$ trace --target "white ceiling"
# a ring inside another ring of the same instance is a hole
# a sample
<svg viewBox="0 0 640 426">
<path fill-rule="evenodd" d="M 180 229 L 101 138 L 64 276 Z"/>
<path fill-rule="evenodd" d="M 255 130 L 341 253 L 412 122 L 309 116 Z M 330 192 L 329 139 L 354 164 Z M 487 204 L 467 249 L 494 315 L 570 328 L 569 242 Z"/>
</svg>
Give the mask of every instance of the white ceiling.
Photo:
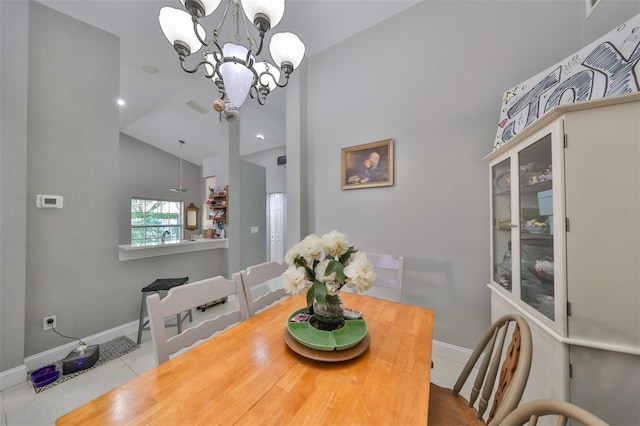
<svg viewBox="0 0 640 426">
<path fill-rule="evenodd" d="M 37 0 L 42 4 L 118 36 L 121 50 L 120 96 L 127 104 L 120 109 L 120 131 L 177 156 L 181 147 L 177 140 L 184 139 L 183 158 L 200 166 L 203 159 L 220 153 L 211 135 L 219 134 L 216 127 L 221 125 L 218 114 L 210 107 L 217 96 L 217 88 L 199 73 L 191 74 L 182 71 L 175 51 L 163 35 L 157 19 L 160 8 L 166 6 L 181 8 L 180 0 Z M 346 0 L 287 0 L 283 19 L 270 33 L 289 31 L 296 33 L 306 45 L 306 58 L 312 56 L 408 8 L 422 0 L 372 0 L 366 1 Z M 265 106 L 259 106 L 255 100 L 248 98 L 241 110 L 241 134 L 252 139 L 259 133 L 266 137 L 259 143 L 253 140 L 241 146 L 241 155 L 284 145 L 284 88 L 276 90 L 269 95 Z M 190 101 L 210 111 L 203 114 L 188 106 Z M 209 35 L 218 21 L 215 17 L 205 28 Z M 156 74 L 144 70 L 149 66 L 156 69 Z"/>
</svg>

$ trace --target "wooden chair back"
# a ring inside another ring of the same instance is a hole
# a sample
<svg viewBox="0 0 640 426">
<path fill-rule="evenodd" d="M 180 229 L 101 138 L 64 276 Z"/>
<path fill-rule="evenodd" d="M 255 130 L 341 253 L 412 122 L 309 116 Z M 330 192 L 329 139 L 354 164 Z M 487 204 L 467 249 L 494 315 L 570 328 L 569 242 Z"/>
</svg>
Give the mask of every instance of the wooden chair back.
<svg viewBox="0 0 640 426">
<path fill-rule="evenodd" d="M 575 421 L 588 426 L 604 426 L 608 424 L 603 420 L 591 413 L 573 404 L 563 401 L 544 399 L 529 402 L 515 409 L 504 418 L 500 424 L 507 426 L 521 426 L 527 424 L 531 426 L 537 425 L 538 417 L 547 416 L 557 416 L 555 424 L 559 426 L 565 426 L 570 418 L 575 425 Z"/>
<path fill-rule="evenodd" d="M 172 288 L 162 300 L 157 293 L 147 296 L 147 306 L 153 345 L 155 352 L 157 365 L 169 360 L 170 355 L 199 341 L 209 337 L 215 333 L 247 318 L 248 316 L 242 288 L 234 281 L 218 276 Z M 165 318 L 175 316 L 178 312 L 183 312 L 209 301 L 223 299 L 231 296 L 237 296 L 237 308 L 188 328 L 183 328 L 182 332 L 169 338 L 167 336 L 164 322 Z"/>
<path fill-rule="evenodd" d="M 474 388 L 469 401 L 472 406 L 480 395 L 478 413 L 480 418 L 484 415 L 495 386 L 499 365 L 504 353 L 504 361 L 500 369 L 500 375 L 495 393 L 491 410 L 487 419 L 488 424 L 495 418 L 502 419 L 519 404 L 527 382 L 530 370 L 532 354 L 532 339 L 530 329 L 525 319 L 517 314 L 503 316 L 495 321 L 480 341 L 453 388 L 454 392 L 459 392 L 483 353 L 485 353 L 474 382 Z M 511 327 L 513 326 L 511 342 L 506 346 L 506 337 Z"/>
<path fill-rule="evenodd" d="M 504 417 L 518 406 L 526 385 L 530 371 L 532 354 L 532 339 L 530 329 L 525 319 L 518 315 L 510 314 L 502 317 L 493 323 L 480 340 L 452 389 L 448 390 L 432 384 L 431 388 L 429 424 L 477 424 L 478 420 L 482 421 L 487 412 L 487 418 L 486 423 L 491 425 L 498 424 Z M 468 402 L 460 396 L 460 392 L 474 370 L 477 370 Z M 464 413 L 465 420 L 457 417 Z M 508 343 L 508 333 L 512 334 Z M 491 401 L 491 409 L 486 412 Z"/>
<path fill-rule="evenodd" d="M 249 317 L 253 316 L 259 311 L 288 295 L 282 285 L 282 274 L 286 270 L 286 266 L 277 262 L 271 261 L 251 266 L 244 270 L 234 273 L 232 278 L 242 286 L 247 305 Z"/>
</svg>

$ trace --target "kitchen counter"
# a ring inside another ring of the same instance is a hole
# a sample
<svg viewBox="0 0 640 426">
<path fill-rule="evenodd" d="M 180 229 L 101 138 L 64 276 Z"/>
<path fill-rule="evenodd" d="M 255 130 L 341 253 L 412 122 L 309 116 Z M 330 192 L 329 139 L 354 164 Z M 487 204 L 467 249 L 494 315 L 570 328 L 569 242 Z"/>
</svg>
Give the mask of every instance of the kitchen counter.
<svg viewBox="0 0 640 426">
<path fill-rule="evenodd" d="M 138 245 L 124 244 L 118 246 L 119 252 L 119 261 L 125 261 L 158 256 L 214 249 L 228 248 L 229 244 L 227 238 L 217 239 L 212 239 L 204 238 L 195 240 L 184 240 L 152 245 Z"/>
</svg>

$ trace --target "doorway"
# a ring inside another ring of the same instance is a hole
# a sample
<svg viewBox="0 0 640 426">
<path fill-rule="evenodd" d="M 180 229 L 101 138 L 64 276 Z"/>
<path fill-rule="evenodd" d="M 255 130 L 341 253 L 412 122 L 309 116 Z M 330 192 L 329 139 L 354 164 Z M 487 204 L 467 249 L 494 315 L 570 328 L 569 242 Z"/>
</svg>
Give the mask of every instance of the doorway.
<svg viewBox="0 0 640 426">
<path fill-rule="evenodd" d="M 275 261 L 282 264 L 284 260 L 284 234 L 285 212 L 285 198 L 284 194 L 280 192 L 275 193 L 269 193 L 268 198 L 268 213 L 267 211 L 269 227 L 269 253 L 270 261 Z"/>
</svg>

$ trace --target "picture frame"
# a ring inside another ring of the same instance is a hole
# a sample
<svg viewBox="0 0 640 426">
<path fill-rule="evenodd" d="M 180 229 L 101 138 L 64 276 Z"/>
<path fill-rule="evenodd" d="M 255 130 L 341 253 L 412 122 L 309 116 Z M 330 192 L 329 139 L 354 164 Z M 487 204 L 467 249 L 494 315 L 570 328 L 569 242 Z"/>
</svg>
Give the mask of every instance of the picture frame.
<svg viewBox="0 0 640 426">
<path fill-rule="evenodd" d="M 197 230 L 199 227 L 199 208 L 194 205 L 196 204 L 192 203 L 187 207 L 185 209 L 185 230 Z"/>
<path fill-rule="evenodd" d="M 394 186 L 393 149 L 393 139 L 386 139 L 344 148 L 341 149 L 341 187 L 343 190 L 354 189 L 360 189 L 377 187 L 390 186 Z"/>
</svg>

